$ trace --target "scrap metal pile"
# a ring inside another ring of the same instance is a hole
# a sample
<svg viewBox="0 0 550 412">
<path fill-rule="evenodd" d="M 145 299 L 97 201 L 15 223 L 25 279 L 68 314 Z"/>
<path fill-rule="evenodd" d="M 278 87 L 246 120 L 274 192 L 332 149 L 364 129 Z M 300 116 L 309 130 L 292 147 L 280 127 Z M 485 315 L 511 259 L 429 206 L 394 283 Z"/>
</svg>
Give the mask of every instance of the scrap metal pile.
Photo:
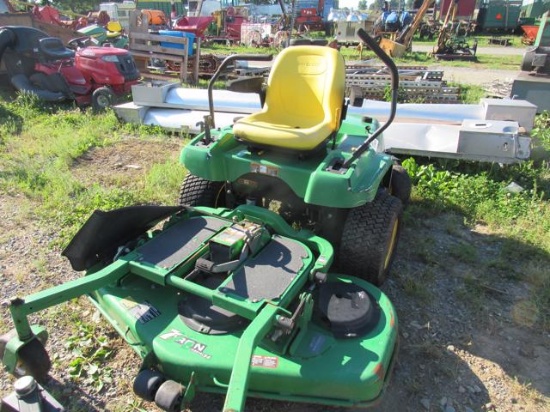
<svg viewBox="0 0 550 412">
<path fill-rule="evenodd" d="M 426 66 L 406 66 L 402 65 L 398 67 L 400 85 L 399 90 L 399 103 L 458 103 L 460 91 L 460 86 L 449 86 L 446 80 L 443 80 L 444 74 L 443 70 L 431 70 Z M 389 72 L 384 67 L 376 65 L 369 61 L 346 62 L 346 96 L 350 97 L 352 104 L 355 99 L 363 99 L 387 101 L 389 97 L 388 93 L 391 77 Z M 268 76 L 270 68 L 265 66 L 244 66 L 237 64 L 232 74 L 238 77 L 243 76 Z"/>
<path fill-rule="evenodd" d="M 449 86 L 443 78 L 444 72 L 437 70 L 431 70 L 423 66 L 399 66 L 400 85 L 399 96 L 399 102 L 432 103 L 457 103 L 460 91 L 458 86 Z M 388 86 L 390 79 L 390 74 L 383 68 L 362 63 L 347 64 L 346 77 L 347 94 L 353 102 L 357 98 L 363 98 L 373 100 L 387 100 Z"/>
</svg>

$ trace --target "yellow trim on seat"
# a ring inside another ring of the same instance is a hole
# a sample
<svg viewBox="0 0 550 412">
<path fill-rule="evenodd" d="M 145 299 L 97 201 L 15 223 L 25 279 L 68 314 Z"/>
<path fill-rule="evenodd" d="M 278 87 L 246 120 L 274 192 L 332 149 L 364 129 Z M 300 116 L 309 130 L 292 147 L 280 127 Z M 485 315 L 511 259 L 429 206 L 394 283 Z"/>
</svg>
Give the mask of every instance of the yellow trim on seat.
<svg viewBox="0 0 550 412">
<path fill-rule="evenodd" d="M 266 100 L 263 108 L 260 112 L 244 117 L 236 122 L 233 129 L 236 137 L 249 142 L 264 146 L 271 146 L 302 151 L 313 150 L 329 137 L 339 128 L 345 89 L 345 70 L 344 59 L 338 51 L 329 47 L 315 46 L 294 46 L 281 51 L 274 63 L 267 84 Z"/>
</svg>

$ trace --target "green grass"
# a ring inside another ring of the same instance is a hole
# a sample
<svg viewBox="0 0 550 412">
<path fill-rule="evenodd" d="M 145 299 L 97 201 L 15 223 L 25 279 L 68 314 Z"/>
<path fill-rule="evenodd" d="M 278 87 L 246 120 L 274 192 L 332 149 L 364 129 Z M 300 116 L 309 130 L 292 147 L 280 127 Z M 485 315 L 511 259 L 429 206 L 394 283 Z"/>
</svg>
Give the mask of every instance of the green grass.
<svg viewBox="0 0 550 412">
<path fill-rule="evenodd" d="M 484 69 L 515 70 L 519 70 L 523 56 L 521 55 L 496 55 L 476 54 L 477 61 L 468 61 L 454 60 L 450 61 L 442 60 L 436 60 L 426 52 L 415 51 L 406 53 L 402 58 L 395 59 L 396 65 L 416 65 L 427 66 L 460 67 L 470 68 L 476 70 Z M 355 60 L 359 58 L 358 52 L 354 48 L 349 48 L 341 53 L 349 60 Z M 363 53 L 363 60 L 376 59 L 375 53 L 368 51 Z"/>
<path fill-rule="evenodd" d="M 474 33 L 467 36 L 467 41 L 473 42 L 475 39 L 478 43 L 478 46 L 505 47 L 525 48 L 521 41 L 522 39 L 522 35 L 507 34 L 499 35 L 483 34 Z M 413 42 L 416 44 L 433 44 L 437 41 L 437 36 L 430 40 L 426 38 L 421 39 L 417 34 L 413 38 Z M 503 46 L 495 45 L 490 43 L 490 39 L 494 37 L 501 39 L 509 39 L 511 42 L 511 46 Z"/>
<path fill-rule="evenodd" d="M 155 165 L 146 175 L 139 191 L 125 190 L 126 182 L 119 182 L 119 187 L 108 187 L 98 184 L 84 186 L 72 173 L 73 162 L 93 148 L 100 148 L 115 144 L 128 136 L 137 139 L 159 139 L 158 129 L 120 124 L 112 112 L 94 116 L 91 111 L 81 112 L 78 108 L 58 106 L 46 106 L 36 99 L 29 96 L 21 96 L 13 102 L 0 104 L 1 109 L 6 115 L 0 121 L 0 192 L 6 194 L 19 194 L 21 205 L 39 203 L 41 207 L 33 209 L 33 213 L 51 224 L 60 226 L 61 233 L 73 233 L 94 209 L 109 209 L 139 203 L 164 203 L 173 202 L 173 194 L 181 182 L 184 171 L 182 167 L 175 167 L 171 161 Z"/>
<path fill-rule="evenodd" d="M 226 56 L 234 54 L 269 54 L 273 55 L 279 52 L 275 48 L 267 47 L 249 47 L 241 45 L 233 45 L 229 46 L 224 44 L 218 43 L 213 43 L 209 45 L 201 48 L 201 53 L 211 53 L 218 56 Z"/>
<path fill-rule="evenodd" d="M 477 54 L 477 62 L 465 67 L 477 68 L 478 67 L 486 69 L 505 70 L 519 70 L 523 57 L 522 55 L 510 55 L 502 56 Z"/>
<path fill-rule="evenodd" d="M 477 54 L 477 62 L 459 61 L 438 61 L 425 52 L 409 52 L 401 58 L 395 59 L 397 65 L 433 65 L 453 67 L 468 67 L 474 69 L 491 69 L 514 70 L 519 69 L 522 59 L 522 55 L 513 55 L 509 56 Z M 266 54 L 275 55 L 279 52 L 275 48 L 267 47 L 261 47 L 229 46 L 221 44 L 213 44 L 206 47 L 202 47 L 201 52 L 206 54 L 210 53 L 219 56 L 227 56 L 233 54 Z M 346 60 L 360 60 L 360 53 L 355 45 L 348 47 L 343 47 L 339 50 Z M 365 49 L 361 55 L 362 60 L 378 59 L 372 51 Z M 421 44 L 435 45 L 435 40 L 428 42 L 417 42 Z M 479 46 L 486 45 L 488 40 L 479 43 Z M 415 45 L 417 40 L 412 41 Z"/>
</svg>

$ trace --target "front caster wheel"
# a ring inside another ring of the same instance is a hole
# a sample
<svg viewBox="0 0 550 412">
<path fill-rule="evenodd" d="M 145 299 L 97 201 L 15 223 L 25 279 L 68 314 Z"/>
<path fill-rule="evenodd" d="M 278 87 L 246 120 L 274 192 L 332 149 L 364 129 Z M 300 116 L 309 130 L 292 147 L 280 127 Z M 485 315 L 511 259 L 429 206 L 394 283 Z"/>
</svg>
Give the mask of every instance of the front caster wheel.
<svg viewBox="0 0 550 412">
<path fill-rule="evenodd" d="M 139 373 L 134 381 L 133 386 L 133 390 L 135 394 L 145 400 L 150 402 L 154 400 L 157 392 L 159 388 L 165 381 L 164 376 L 158 371 L 149 369 L 145 369 L 140 372 Z"/>
<path fill-rule="evenodd" d="M 181 409 L 181 405 L 185 388 L 180 384 L 172 380 L 167 380 L 160 386 L 156 393 L 155 398 L 155 404 L 160 408 L 165 411 L 170 412 L 179 412 Z"/>
<path fill-rule="evenodd" d="M 29 342 L 20 348 L 17 354 L 18 362 L 14 372 L 16 376 L 21 377 L 26 375 L 30 375 L 40 382 L 45 380 L 51 367 L 51 360 L 43 344 L 38 339 L 34 339 Z"/>
</svg>

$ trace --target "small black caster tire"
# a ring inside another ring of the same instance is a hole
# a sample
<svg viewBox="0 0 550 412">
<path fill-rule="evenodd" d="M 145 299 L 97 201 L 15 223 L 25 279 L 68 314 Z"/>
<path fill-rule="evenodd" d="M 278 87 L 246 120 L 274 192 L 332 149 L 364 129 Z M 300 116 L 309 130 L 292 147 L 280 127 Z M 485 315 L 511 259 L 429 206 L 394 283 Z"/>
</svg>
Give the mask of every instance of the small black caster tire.
<svg viewBox="0 0 550 412">
<path fill-rule="evenodd" d="M 133 390 L 136 395 L 147 401 L 151 402 L 155 400 L 155 396 L 157 392 L 160 387 L 166 380 L 162 374 L 158 371 L 149 369 L 145 369 L 140 372 L 139 373 L 134 381 L 133 386 Z"/>
<path fill-rule="evenodd" d="M 184 391 L 184 387 L 180 384 L 172 380 L 167 380 L 160 386 L 156 393 L 155 398 L 155 404 L 160 408 L 165 411 L 170 412 L 179 412 L 181 409 L 181 404 L 183 397 Z"/>
<path fill-rule="evenodd" d="M 29 342 L 20 348 L 17 354 L 18 360 L 18 364 L 14 372 L 16 376 L 21 377 L 27 375 L 34 377 L 38 382 L 42 382 L 46 380 L 48 373 L 51 368 L 51 360 L 42 342 L 37 339 L 34 339 Z"/>
</svg>

